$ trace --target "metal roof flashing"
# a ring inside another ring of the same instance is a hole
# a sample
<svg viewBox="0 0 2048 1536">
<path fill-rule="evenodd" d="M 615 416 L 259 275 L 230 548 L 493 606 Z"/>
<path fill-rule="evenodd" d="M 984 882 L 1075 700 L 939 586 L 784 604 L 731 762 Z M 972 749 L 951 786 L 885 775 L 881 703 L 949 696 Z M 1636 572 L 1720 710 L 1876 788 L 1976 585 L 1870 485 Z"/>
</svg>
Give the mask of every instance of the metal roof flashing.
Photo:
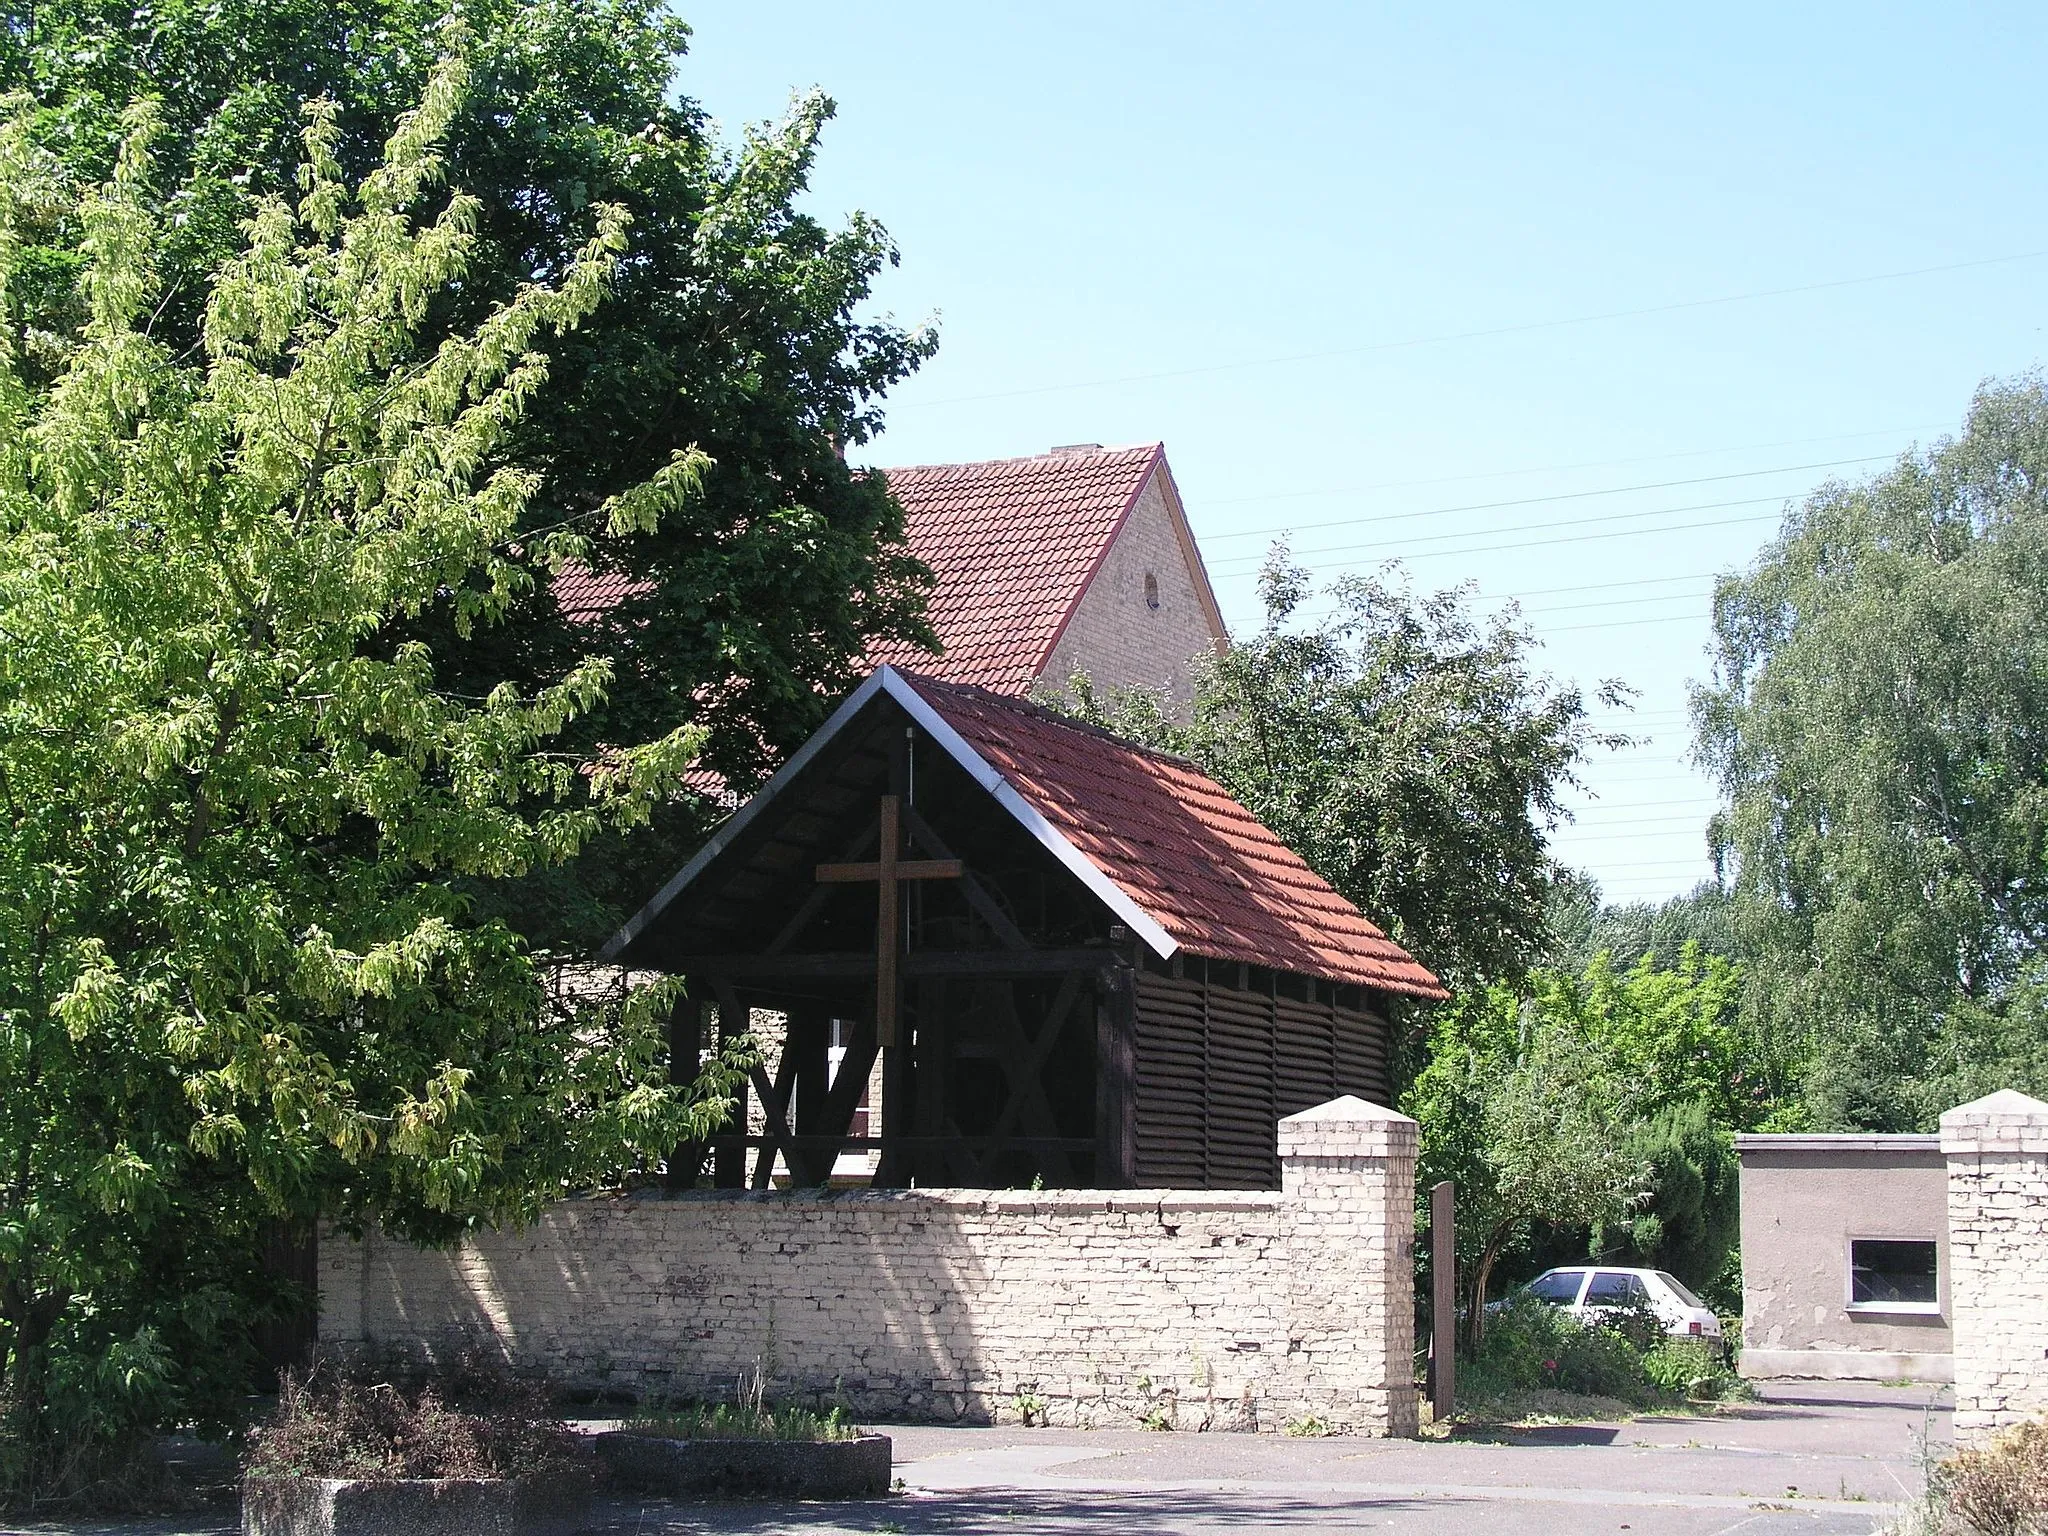
<svg viewBox="0 0 2048 1536">
<path fill-rule="evenodd" d="M 1170 959 L 1181 947 L 1150 915 L 1063 835 L 918 694 L 912 682 L 886 664 L 878 672 L 890 694 L 962 768 L 994 796 L 999 804 L 1145 942 L 1159 960 Z"/>
<path fill-rule="evenodd" d="M 769 781 L 720 827 L 697 853 L 604 945 L 599 960 L 614 963 L 672 902 L 683 894 L 843 728 L 879 693 L 886 693 L 1018 823 L 1163 960 L 1171 958 L 1181 946 L 1121 888 L 1054 827 L 920 695 L 910 680 L 886 663 L 857 688 Z"/>
<path fill-rule="evenodd" d="M 1871 1153 L 1940 1152 L 1940 1135 L 1909 1133 L 1743 1133 L 1734 1136 L 1737 1154 L 1752 1152 Z"/>
<path fill-rule="evenodd" d="M 830 741 L 885 685 L 884 676 L 890 669 L 884 667 L 849 694 L 824 725 L 807 740 L 758 792 L 716 830 L 703 847 L 605 944 L 598 957 L 602 962 L 613 962 L 634 941 L 775 798 Z"/>
</svg>

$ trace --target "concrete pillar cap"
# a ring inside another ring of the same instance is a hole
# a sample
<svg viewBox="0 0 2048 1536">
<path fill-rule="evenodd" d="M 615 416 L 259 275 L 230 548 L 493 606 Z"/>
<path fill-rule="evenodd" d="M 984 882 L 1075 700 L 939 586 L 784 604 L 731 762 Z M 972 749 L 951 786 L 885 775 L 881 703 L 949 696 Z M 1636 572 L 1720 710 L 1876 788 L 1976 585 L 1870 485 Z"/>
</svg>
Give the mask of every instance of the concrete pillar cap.
<svg viewBox="0 0 2048 1536">
<path fill-rule="evenodd" d="M 1386 1107 L 1373 1104 L 1354 1095 L 1344 1095 L 1335 1099 L 1283 1118 L 1278 1122 L 1282 1127 L 1309 1123 L 1344 1122 L 1361 1122 L 1375 1124 L 1395 1122 L 1411 1125 L 1418 1124 L 1412 1118 Z M 2048 1106 L 2038 1106 L 2047 1114 Z"/>
<path fill-rule="evenodd" d="M 1939 1118 L 1944 1153 L 2004 1152 L 2048 1153 L 2048 1103 L 2007 1088 L 1947 1111 Z"/>
<path fill-rule="evenodd" d="M 1419 1124 L 1410 1117 L 1351 1095 L 1347 1095 L 1281 1119 L 1276 1130 L 1280 1157 L 1315 1157 L 1336 1158 L 1366 1155 L 1384 1155 L 1396 1148 L 1412 1148 L 1419 1135 Z"/>
</svg>

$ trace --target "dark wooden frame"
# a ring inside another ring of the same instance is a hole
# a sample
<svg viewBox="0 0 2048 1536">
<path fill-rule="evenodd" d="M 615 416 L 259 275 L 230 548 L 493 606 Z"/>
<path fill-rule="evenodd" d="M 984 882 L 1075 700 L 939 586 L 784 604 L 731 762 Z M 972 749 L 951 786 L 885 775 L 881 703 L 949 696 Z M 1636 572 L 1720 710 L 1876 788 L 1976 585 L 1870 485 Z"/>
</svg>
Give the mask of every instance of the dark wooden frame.
<svg viewBox="0 0 2048 1536">
<path fill-rule="evenodd" d="M 763 1010 L 787 1020 L 780 1053 L 748 1075 L 730 1132 L 676 1150 L 667 1173 L 672 1188 L 696 1184 L 708 1163 L 716 1186 L 768 1188 L 779 1156 L 798 1186 L 826 1183 L 840 1152 L 878 1150 L 876 1185 L 1274 1187 L 1276 1118 L 1346 1092 L 1386 1103 L 1389 1029 L 1383 994 L 1186 954 L 1158 962 L 1100 900 L 939 750 L 918 751 L 920 728 L 885 696 L 813 759 L 775 807 L 723 851 L 717 871 L 639 942 L 632 962 L 684 977 L 687 992 L 669 1031 L 676 1076 L 693 1076 L 710 1028 L 730 1042 Z M 881 1135 L 853 1136 L 852 1120 L 878 1055 L 882 1062 Z M 868 877 L 915 860 L 940 877 L 905 885 L 885 912 Z M 834 1078 L 826 1065 L 831 1020 L 854 1023 L 847 1058 Z M 892 998 L 903 1022 L 896 1046 L 880 1044 L 876 1012 Z M 883 857 L 883 827 L 899 818 L 901 840 Z M 749 1130 L 748 1101 L 759 1107 L 759 1129 Z M 877 943 L 896 931 L 886 958 Z"/>
</svg>

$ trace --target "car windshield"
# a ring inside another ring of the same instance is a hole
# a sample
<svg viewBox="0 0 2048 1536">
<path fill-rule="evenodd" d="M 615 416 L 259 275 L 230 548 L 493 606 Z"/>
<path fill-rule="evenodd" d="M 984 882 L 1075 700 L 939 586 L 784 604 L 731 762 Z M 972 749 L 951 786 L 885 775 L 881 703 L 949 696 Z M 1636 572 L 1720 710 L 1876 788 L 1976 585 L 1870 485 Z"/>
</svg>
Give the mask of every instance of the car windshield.
<svg viewBox="0 0 2048 1536">
<path fill-rule="evenodd" d="M 1667 1272 L 1657 1271 L 1656 1276 L 1681 1303 L 1689 1307 L 1705 1310 L 1709 1310 L 1706 1303 L 1689 1290 L 1683 1283 Z"/>
<path fill-rule="evenodd" d="M 1576 1298 L 1585 1272 L 1573 1270 L 1561 1270 L 1546 1273 L 1530 1283 L 1524 1290 L 1527 1295 L 1543 1301 L 1570 1305 Z"/>
</svg>

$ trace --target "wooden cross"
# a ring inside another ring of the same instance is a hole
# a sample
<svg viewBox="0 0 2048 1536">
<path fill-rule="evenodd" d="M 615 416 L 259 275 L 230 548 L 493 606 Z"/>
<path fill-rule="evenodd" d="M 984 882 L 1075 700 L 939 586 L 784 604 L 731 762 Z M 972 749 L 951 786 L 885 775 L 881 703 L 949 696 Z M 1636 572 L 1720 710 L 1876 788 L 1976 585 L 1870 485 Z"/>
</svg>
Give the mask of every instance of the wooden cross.
<svg viewBox="0 0 2048 1536">
<path fill-rule="evenodd" d="M 959 859 L 901 859 L 901 807 L 897 795 L 883 795 L 880 801 L 878 859 L 871 862 L 818 864 L 815 879 L 821 883 L 851 883 L 873 881 L 878 883 L 876 1002 L 877 1041 L 881 1047 L 895 1046 L 898 1006 L 899 882 L 907 880 L 962 878 L 966 870 Z"/>
</svg>

